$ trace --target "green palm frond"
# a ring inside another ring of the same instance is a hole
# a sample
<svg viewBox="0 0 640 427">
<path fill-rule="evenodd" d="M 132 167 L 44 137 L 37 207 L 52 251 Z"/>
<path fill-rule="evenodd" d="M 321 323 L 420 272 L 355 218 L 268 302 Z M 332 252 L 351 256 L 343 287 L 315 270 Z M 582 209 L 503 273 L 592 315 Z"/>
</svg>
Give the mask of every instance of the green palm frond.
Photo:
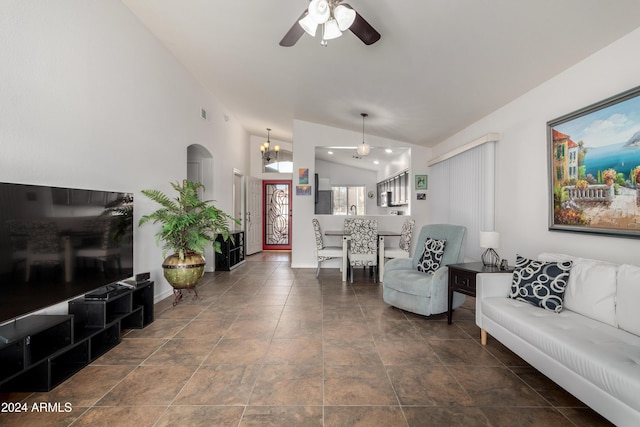
<svg viewBox="0 0 640 427">
<path fill-rule="evenodd" d="M 229 221 L 240 225 L 239 221 L 214 206 L 214 201 L 201 201 L 197 191 L 204 188 L 203 184 L 186 180 L 181 184 L 177 182 L 170 185 L 179 193 L 175 200 L 158 190 L 142 190 L 142 194 L 161 205 L 161 208 L 147 215 L 142 216 L 139 222 L 139 226 L 149 222 L 162 224 L 156 235 L 157 244 L 163 249 L 163 256 L 170 251 L 180 254 L 180 258 L 184 258 L 184 254 L 188 252 L 203 253 L 205 248 L 211 244 L 219 254 L 220 250 L 220 244 L 215 241 L 217 236 L 221 235 L 225 241 L 229 236 Z"/>
</svg>

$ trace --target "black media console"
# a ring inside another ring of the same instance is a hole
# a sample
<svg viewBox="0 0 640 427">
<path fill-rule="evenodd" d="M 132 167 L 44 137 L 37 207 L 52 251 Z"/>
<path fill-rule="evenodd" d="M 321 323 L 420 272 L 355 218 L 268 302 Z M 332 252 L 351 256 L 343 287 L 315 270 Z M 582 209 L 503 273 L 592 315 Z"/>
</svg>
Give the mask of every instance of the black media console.
<svg viewBox="0 0 640 427">
<path fill-rule="evenodd" d="M 5 392 L 30 391 L 49 391 L 115 346 L 120 343 L 122 329 L 143 328 L 154 320 L 154 281 L 139 283 L 133 288 L 127 288 L 108 295 L 102 299 L 90 299 L 82 297 L 69 301 L 69 315 L 31 315 L 0 327 L 0 391 Z"/>
</svg>

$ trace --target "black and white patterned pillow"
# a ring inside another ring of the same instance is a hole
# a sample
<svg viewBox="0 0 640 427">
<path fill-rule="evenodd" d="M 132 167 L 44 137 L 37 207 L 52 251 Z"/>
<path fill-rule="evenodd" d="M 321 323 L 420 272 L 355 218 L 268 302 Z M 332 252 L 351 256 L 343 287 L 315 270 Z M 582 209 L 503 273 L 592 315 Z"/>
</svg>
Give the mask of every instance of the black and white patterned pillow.
<svg viewBox="0 0 640 427">
<path fill-rule="evenodd" d="M 559 312 L 563 309 L 563 299 L 565 290 L 568 283 L 572 261 L 558 262 L 544 262 L 527 259 L 518 255 L 515 266 L 509 298 L 518 300 L 530 303 L 550 311 Z"/>
<path fill-rule="evenodd" d="M 433 273 L 440 268 L 445 247 L 446 240 L 440 240 L 429 238 L 427 238 L 424 246 L 424 250 L 417 267 L 418 271 L 429 273 Z"/>
</svg>

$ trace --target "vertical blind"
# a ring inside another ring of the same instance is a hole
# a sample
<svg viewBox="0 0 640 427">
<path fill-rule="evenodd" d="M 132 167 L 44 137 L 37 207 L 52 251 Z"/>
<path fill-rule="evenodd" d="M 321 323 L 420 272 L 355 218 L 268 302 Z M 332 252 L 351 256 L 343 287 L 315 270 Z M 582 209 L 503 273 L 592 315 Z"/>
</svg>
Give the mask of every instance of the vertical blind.
<svg viewBox="0 0 640 427">
<path fill-rule="evenodd" d="M 462 225 L 468 229 L 465 241 L 465 258 L 479 260 L 483 250 L 479 246 L 479 231 L 494 231 L 495 210 L 495 141 L 489 141 L 431 165 L 429 173 L 431 200 L 430 208 L 432 223 L 444 223 Z"/>
</svg>

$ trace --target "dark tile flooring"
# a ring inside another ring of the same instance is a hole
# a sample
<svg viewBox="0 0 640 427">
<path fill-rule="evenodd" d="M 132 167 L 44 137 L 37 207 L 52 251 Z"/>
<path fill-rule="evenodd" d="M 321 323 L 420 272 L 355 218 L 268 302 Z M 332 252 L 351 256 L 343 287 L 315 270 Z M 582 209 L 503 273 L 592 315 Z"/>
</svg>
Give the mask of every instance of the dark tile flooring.
<svg viewBox="0 0 640 427">
<path fill-rule="evenodd" d="M 474 322 L 474 298 L 469 298 L 454 314 L 454 325 L 446 325 L 446 314 L 425 318 L 391 308 L 382 301 L 380 284 L 376 285 L 365 271 L 356 271 L 354 285 L 341 283 L 338 270 L 324 269 L 317 280 L 313 269 L 291 269 L 288 253 L 262 253 L 249 257 L 246 264 L 234 271 L 207 274 L 199 289 L 201 300 L 187 298 L 174 308 L 169 297 L 156 305 L 156 320 L 144 330 L 125 331 L 123 342 L 51 392 L 2 395 L 4 401 L 23 401 L 31 408 L 34 402 L 71 403 L 72 411 L 13 414 L 0 413 L 0 426 L 15 426 L 403 426 L 574 426 L 609 425 L 606 421 L 528 365 L 492 338 L 484 349 L 479 342 L 479 330 Z"/>
</svg>

